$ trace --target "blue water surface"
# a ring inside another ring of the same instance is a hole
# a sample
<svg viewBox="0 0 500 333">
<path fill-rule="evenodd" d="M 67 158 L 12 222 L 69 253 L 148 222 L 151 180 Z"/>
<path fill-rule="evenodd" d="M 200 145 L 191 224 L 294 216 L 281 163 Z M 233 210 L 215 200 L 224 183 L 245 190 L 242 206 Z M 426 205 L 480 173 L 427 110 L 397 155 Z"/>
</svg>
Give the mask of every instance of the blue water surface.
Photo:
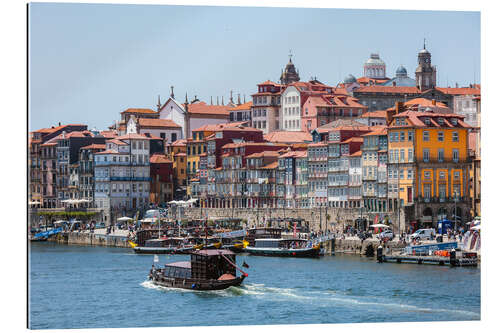
<svg viewBox="0 0 500 333">
<path fill-rule="evenodd" d="M 232 287 L 226 290 L 205 292 L 154 287 L 146 278 L 153 260 L 153 255 L 135 255 L 131 249 L 58 245 L 52 242 L 31 243 L 30 259 L 29 316 L 30 329 L 106 328 L 168 326 L 340 323 L 480 320 L 480 269 L 403 264 L 378 263 L 372 259 L 353 255 L 326 256 L 319 259 L 258 257 L 245 255 L 236 256 L 239 264 L 244 260 L 250 266 L 246 271 L 250 274 L 241 287 Z M 161 255 L 160 262 L 188 260 L 186 255 Z"/>
</svg>

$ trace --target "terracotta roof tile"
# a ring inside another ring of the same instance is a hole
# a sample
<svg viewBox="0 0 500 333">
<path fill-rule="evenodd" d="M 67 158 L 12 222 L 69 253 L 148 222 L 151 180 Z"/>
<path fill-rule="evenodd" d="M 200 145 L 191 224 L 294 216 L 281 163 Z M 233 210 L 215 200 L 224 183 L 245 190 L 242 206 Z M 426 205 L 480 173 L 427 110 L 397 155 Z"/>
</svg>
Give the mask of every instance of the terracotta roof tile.
<svg viewBox="0 0 500 333">
<path fill-rule="evenodd" d="M 102 154 L 115 154 L 128 155 L 128 153 L 123 152 L 121 153 L 115 150 L 108 150 L 110 149 L 99 152 L 95 153 L 96 155 L 99 154 L 99 155 Z"/>
<path fill-rule="evenodd" d="M 481 94 L 481 90 L 477 88 L 472 88 L 468 87 L 464 88 L 443 88 L 437 87 L 436 90 L 440 91 L 446 94 L 453 95 L 479 95 Z"/>
<path fill-rule="evenodd" d="M 312 137 L 310 133 L 301 131 L 274 131 L 264 135 L 264 138 L 266 141 L 278 143 L 297 143 L 308 142 L 312 141 Z"/>
<path fill-rule="evenodd" d="M 191 114 L 200 114 L 225 116 L 229 117 L 229 114 L 228 109 L 232 107 L 231 106 L 221 105 L 209 105 L 204 102 L 196 102 L 198 103 L 188 104 L 188 112 Z"/>
<path fill-rule="evenodd" d="M 168 163 L 172 163 L 173 161 L 169 159 L 166 155 L 162 154 L 154 154 L 150 156 L 150 163 L 155 163 L 159 164 Z"/>
<path fill-rule="evenodd" d="M 420 90 L 416 87 L 394 86 L 388 86 L 372 85 L 370 86 L 362 86 L 356 89 L 355 93 L 363 92 L 361 93 L 398 93 L 419 94 Z"/>
<path fill-rule="evenodd" d="M 186 141 L 187 143 L 186 139 L 180 139 L 178 140 L 177 140 L 170 145 L 175 146 L 182 146 L 186 145 Z"/>
<path fill-rule="evenodd" d="M 253 103 L 254 102 L 250 101 L 249 102 L 239 105 L 233 108 L 229 108 L 228 111 L 235 111 L 244 110 L 248 110 L 252 107 Z"/>
<path fill-rule="evenodd" d="M 90 144 L 92 145 L 88 145 L 80 148 L 81 149 L 105 149 L 106 147 L 106 145 L 104 144 Z"/>
<path fill-rule="evenodd" d="M 138 118 L 138 123 L 140 127 L 159 128 L 180 128 L 182 127 L 173 121 L 174 120 L 168 119 L 164 119 L 144 118 Z"/>
<path fill-rule="evenodd" d="M 145 108 L 129 108 L 124 111 L 120 112 L 123 113 L 129 113 L 146 114 L 157 114 L 157 112 L 153 110 Z"/>
<path fill-rule="evenodd" d="M 143 139 L 147 140 L 151 139 L 144 135 L 135 133 L 130 133 L 128 134 L 122 135 L 115 138 L 115 139 L 120 140 L 138 139 Z"/>
<path fill-rule="evenodd" d="M 276 161 L 274 162 L 273 162 L 262 167 L 262 169 L 273 169 L 277 168 L 278 164 L 278 162 Z"/>
</svg>

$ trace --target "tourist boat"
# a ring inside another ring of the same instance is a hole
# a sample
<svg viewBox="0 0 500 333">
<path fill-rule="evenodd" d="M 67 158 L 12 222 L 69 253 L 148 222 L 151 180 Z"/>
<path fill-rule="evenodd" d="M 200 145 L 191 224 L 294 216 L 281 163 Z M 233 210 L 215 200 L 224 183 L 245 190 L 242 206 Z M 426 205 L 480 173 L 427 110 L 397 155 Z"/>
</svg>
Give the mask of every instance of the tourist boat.
<svg viewBox="0 0 500 333">
<path fill-rule="evenodd" d="M 255 245 L 251 246 L 249 243 L 244 250 L 251 255 L 270 256 L 295 257 L 319 257 L 321 253 L 321 248 L 320 244 L 312 246 L 308 245 L 309 241 L 304 239 L 285 239 L 281 238 L 277 239 L 269 238 L 263 239 L 255 239 Z"/>
<path fill-rule="evenodd" d="M 190 261 L 177 262 L 165 264 L 164 268 L 158 268 L 153 264 L 148 277 L 155 285 L 166 287 L 196 290 L 219 290 L 228 288 L 232 286 L 239 286 L 248 275 L 236 265 L 236 257 L 233 251 L 222 249 L 204 249 L 194 251 L 190 253 Z M 241 275 L 237 276 L 236 270 L 240 271 Z"/>
<path fill-rule="evenodd" d="M 215 239 L 210 239 L 202 243 L 203 238 L 189 237 L 191 238 L 175 237 L 171 237 L 169 238 L 159 238 L 146 240 L 144 246 L 140 246 L 130 240 L 129 243 L 135 253 L 142 254 L 185 254 L 190 253 L 190 251 L 202 249 L 216 249 L 221 247 L 221 243 Z"/>
</svg>

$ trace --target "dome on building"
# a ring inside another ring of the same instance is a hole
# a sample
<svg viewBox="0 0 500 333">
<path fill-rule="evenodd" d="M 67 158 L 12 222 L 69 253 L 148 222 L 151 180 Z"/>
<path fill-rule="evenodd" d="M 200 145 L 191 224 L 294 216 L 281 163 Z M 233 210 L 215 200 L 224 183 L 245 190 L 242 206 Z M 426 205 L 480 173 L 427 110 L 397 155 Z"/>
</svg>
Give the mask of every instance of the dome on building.
<svg viewBox="0 0 500 333">
<path fill-rule="evenodd" d="M 282 73 L 280 77 L 280 80 L 281 84 L 288 84 L 294 82 L 300 81 L 300 78 L 298 72 L 293 64 L 291 58 L 291 54 L 290 57 L 289 61 L 285 67 L 285 69 Z"/>
<path fill-rule="evenodd" d="M 430 52 L 424 48 L 423 50 L 422 48 L 421 52 L 420 50 L 418 54 L 420 55 L 421 54 L 430 54 Z"/>
<path fill-rule="evenodd" d="M 371 57 L 365 62 L 365 65 L 385 65 L 385 62 L 381 60 L 378 53 L 373 53 L 369 56 Z"/>
<path fill-rule="evenodd" d="M 346 84 L 350 84 L 356 82 L 356 78 L 351 74 L 350 74 L 344 79 L 344 83 Z"/>
<path fill-rule="evenodd" d="M 401 65 L 396 69 L 396 77 L 407 77 L 407 71 L 405 67 Z"/>
</svg>

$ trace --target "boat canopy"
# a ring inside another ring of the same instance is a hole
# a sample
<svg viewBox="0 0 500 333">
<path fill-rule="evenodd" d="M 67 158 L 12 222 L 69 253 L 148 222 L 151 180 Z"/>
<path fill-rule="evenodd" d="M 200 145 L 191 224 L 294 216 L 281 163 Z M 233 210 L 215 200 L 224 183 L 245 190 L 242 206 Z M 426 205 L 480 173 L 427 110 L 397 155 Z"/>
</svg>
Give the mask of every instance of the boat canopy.
<svg viewBox="0 0 500 333">
<path fill-rule="evenodd" d="M 170 267 L 188 268 L 191 268 L 191 262 L 189 261 L 183 261 L 181 262 L 177 262 L 165 264 L 165 266 Z"/>
</svg>

